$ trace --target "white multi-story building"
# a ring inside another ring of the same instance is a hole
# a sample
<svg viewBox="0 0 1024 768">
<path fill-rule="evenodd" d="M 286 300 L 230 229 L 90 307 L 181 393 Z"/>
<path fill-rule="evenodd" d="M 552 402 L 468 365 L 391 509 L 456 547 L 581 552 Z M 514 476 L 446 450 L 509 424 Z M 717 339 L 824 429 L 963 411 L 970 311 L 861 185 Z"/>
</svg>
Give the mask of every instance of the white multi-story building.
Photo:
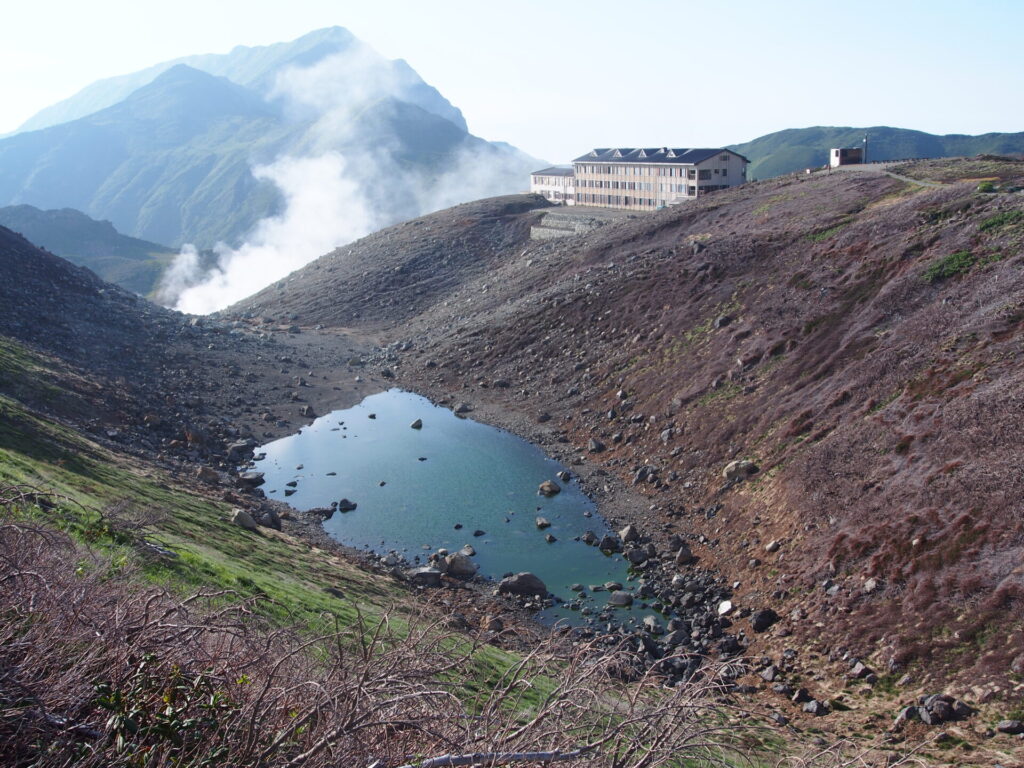
<svg viewBox="0 0 1024 768">
<path fill-rule="evenodd" d="M 543 196 L 550 201 L 567 205 L 575 205 L 574 170 L 572 166 L 554 166 L 532 173 L 530 191 Z"/>
<path fill-rule="evenodd" d="M 573 160 L 576 205 L 650 210 L 692 199 L 706 193 L 745 183 L 748 159 L 726 148 L 687 149 L 662 147 L 658 148 L 600 148 Z"/>
</svg>

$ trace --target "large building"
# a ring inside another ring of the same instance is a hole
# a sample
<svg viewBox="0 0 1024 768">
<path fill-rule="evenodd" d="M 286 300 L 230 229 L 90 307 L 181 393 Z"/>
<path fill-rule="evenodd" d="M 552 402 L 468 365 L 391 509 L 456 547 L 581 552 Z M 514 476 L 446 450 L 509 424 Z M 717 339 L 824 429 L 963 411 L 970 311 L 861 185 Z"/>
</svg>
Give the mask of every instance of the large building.
<svg viewBox="0 0 1024 768">
<path fill-rule="evenodd" d="M 574 170 L 572 166 L 555 166 L 531 173 L 531 184 L 530 191 L 543 196 L 550 201 L 567 205 L 575 205 Z"/>
<path fill-rule="evenodd" d="M 741 184 L 746 181 L 747 158 L 725 148 L 686 149 L 661 147 L 657 148 L 599 148 L 573 161 L 576 205 L 619 208 L 635 210 L 651 210 L 693 199 L 706 193 Z"/>
</svg>

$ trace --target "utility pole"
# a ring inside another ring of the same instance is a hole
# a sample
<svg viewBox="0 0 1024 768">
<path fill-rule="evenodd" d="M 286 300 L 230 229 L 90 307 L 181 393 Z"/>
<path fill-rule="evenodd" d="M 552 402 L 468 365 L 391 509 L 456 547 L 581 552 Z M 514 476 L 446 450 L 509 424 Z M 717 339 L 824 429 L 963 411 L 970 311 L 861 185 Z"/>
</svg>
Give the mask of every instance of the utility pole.
<svg viewBox="0 0 1024 768">
<path fill-rule="evenodd" d="M 868 135 L 869 134 L 865 133 L 863 140 L 862 163 L 865 164 L 868 162 Z"/>
</svg>

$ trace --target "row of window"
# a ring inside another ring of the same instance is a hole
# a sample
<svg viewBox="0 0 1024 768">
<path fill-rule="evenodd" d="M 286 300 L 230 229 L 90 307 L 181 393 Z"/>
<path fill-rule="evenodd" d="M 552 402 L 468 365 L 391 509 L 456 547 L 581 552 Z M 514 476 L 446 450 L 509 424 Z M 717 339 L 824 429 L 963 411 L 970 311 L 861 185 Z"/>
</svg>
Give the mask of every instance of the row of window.
<svg viewBox="0 0 1024 768">
<path fill-rule="evenodd" d="M 617 175 L 664 176 L 684 176 L 684 171 L 688 171 L 689 178 L 693 178 L 694 169 L 645 165 L 627 165 L 576 165 L 577 173 Z M 719 157 L 720 161 L 729 161 L 730 155 L 726 154 Z M 722 169 L 723 175 L 727 174 L 727 169 Z"/>
</svg>

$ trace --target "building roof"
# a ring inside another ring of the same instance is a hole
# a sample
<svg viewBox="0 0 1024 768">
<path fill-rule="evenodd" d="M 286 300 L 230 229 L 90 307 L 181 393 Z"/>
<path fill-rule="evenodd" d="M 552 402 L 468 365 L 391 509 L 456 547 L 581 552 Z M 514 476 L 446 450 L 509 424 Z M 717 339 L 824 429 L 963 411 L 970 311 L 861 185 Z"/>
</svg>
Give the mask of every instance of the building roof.
<svg viewBox="0 0 1024 768">
<path fill-rule="evenodd" d="M 596 148 L 586 155 L 576 158 L 573 162 L 629 163 L 698 164 L 720 153 L 727 152 L 749 162 L 745 157 L 725 148 L 679 148 L 657 147 L 655 148 Z"/>
<path fill-rule="evenodd" d="M 532 172 L 531 175 L 560 176 L 570 176 L 574 175 L 574 168 L 571 166 L 555 166 Z"/>
</svg>

